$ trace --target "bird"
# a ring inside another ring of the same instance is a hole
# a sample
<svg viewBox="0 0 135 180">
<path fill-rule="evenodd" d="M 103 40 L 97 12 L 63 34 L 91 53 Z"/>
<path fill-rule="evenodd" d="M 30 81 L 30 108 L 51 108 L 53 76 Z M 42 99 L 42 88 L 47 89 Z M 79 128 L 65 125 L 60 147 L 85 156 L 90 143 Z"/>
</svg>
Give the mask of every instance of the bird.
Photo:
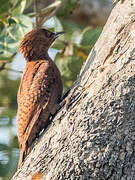
<svg viewBox="0 0 135 180">
<path fill-rule="evenodd" d="M 26 61 L 26 65 L 23 73 L 18 92 L 17 99 L 18 106 L 17 117 L 18 139 L 19 143 L 20 155 L 18 166 L 20 168 L 26 157 L 30 152 L 30 147 L 41 131 L 47 127 L 49 121 L 49 117 L 55 114 L 59 106 L 59 103 L 62 95 L 63 87 L 62 78 L 59 70 L 53 60 L 49 57 L 48 52 L 49 48 L 55 40 L 55 39 L 65 32 L 57 32 L 55 33 L 43 28 L 37 28 L 27 33 L 22 40 L 19 47 L 19 51 L 21 52 L 24 57 Z"/>
</svg>

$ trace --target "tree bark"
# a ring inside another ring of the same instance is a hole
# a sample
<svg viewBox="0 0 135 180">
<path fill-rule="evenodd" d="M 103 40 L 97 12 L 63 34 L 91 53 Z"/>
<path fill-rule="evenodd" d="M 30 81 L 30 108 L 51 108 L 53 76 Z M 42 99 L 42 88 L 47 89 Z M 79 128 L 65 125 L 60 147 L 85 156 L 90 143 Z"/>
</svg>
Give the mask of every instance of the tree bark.
<svg viewBox="0 0 135 180">
<path fill-rule="evenodd" d="M 100 180 L 105 179 L 130 180 L 135 179 L 135 104 L 135 0 L 126 0 L 121 5 L 120 1 L 114 8 L 97 42 L 91 52 L 76 81 L 73 85 L 68 95 L 68 104 L 63 107 L 57 114 L 48 128 L 39 139 L 37 143 L 33 148 L 30 154 L 26 159 L 22 167 L 17 171 L 12 180 L 33 179 L 55 180 L 60 179 L 76 179 L 81 180 L 91 179 Z"/>
</svg>

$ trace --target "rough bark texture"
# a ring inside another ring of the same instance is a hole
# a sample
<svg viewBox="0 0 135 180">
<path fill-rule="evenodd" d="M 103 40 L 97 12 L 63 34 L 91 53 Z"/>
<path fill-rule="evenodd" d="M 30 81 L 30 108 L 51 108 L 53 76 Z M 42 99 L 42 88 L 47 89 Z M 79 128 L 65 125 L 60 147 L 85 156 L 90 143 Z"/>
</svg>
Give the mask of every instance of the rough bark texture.
<svg viewBox="0 0 135 180">
<path fill-rule="evenodd" d="M 101 35 L 89 56 L 86 63 L 83 67 L 77 80 L 74 84 L 69 94 L 70 100 L 66 110 L 65 105 L 54 119 L 53 122 L 34 147 L 32 151 L 24 163 L 21 169 L 20 168 L 11 180 L 30 179 L 38 174 L 43 180 L 72 179 L 92 179 L 99 180 L 105 179 L 130 180 L 135 179 L 135 158 L 134 154 L 135 148 L 135 0 L 125 0 L 123 4 L 118 3 L 114 8 L 105 26 Z"/>
</svg>

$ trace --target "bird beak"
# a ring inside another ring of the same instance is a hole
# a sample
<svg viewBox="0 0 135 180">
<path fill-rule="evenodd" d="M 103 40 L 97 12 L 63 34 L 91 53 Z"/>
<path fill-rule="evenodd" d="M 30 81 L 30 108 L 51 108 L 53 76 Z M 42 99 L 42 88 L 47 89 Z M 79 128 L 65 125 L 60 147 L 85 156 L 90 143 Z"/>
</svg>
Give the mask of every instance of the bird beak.
<svg viewBox="0 0 135 180">
<path fill-rule="evenodd" d="M 54 35 L 54 37 L 55 39 L 61 35 L 65 33 L 63 32 L 56 32 Z"/>
</svg>

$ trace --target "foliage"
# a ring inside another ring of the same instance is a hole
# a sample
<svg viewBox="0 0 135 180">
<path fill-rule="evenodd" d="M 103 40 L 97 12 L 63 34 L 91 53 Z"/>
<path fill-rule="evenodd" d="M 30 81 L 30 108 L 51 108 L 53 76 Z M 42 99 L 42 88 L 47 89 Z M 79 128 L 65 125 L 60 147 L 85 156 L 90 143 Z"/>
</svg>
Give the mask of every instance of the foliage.
<svg viewBox="0 0 135 180">
<path fill-rule="evenodd" d="M 12 124 L 14 123 L 13 120 L 16 115 L 16 110 L 17 104 L 16 100 L 17 92 L 19 84 L 19 80 L 13 80 L 9 79 L 8 74 L 6 71 L 2 71 L 0 75 L 0 99 L 1 99 L 0 103 L 0 107 L 4 107 L 2 108 L 4 109 L 1 108 L 0 111 L 2 111 L 0 115 L 0 131 L 2 131 L 0 135 L 5 131 L 6 135 L 3 134 L 3 136 L 5 136 L 9 135 L 9 137 L 8 142 L 5 141 L 4 143 L 0 142 L 0 176 L 5 177 L 8 175 L 10 177 L 15 170 L 16 170 L 18 157 L 18 152 L 17 148 L 18 148 L 17 136 L 13 132 L 14 125 Z"/>
<path fill-rule="evenodd" d="M 85 27 L 67 18 L 74 10 L 79 7 L 78 0 L 56 0 L 50 5 L 41 9 L 37 12 L 29 12 L 29 8 L 32 6 L 33 2 L 32 0 L 0 0 L 0 65 L 0 70 L 4 70 L 3 63 L 6 63 L 6 65 L 13 61 L 14 57 L 18 50 L 19 43 L 23 36 L 29 31 L 33 28 L 33 18 L 38 16 L 46 21 L 49 17 L 53 16 L 53 26 L 47 28 L 55 32 L 60 31 L 64 31 L 65 35 L 56 40 L 52 47 L 58 51 L 55 57 L 55 61 L 61 72 L 64 86 L 64 90 L 71 86 L 73 82 L 76 79 L 82 65 L 86 59 L 91 49 L 95 43 L 98 37 L 101 32 L 101 28 L 98 27 L 94 29 L 91 27 Z M 7 72 L 1 71 L 0 74 L 0 128 L 7 128 L 10 132 L 9 142 L 5 143 L 0 141 L 0 176 L 5 177 L 5 179 L 10 179 L 15 170 L 17 166 L 18 156 L 18 149 L 17 137 L 16 132 L 12 132 L 15 126 L 14 121 L 16 114 L 17 105 L 16 100 L 17 96 L 17 92 L 19 84 L 19 80 L 11 80 Z M 43 20 L 39 23 L 44 24 Z"/>
<path fill-rule="evenodd" d="M 73 22 L 71 23 L 67 20 L 62 20 L 55 17 L 54 19 L 55 21 L 54 31 L 64 31 L 65 33 L 64 37 L 60 37 L 60 38 L 56 40 L 55 44 L 52 47 L 58 50 L 60 50 L 57 54 L 55 58 L 55 61 L 61 72 L 62 78 L 63 78 L 64 90 L 65 90 L 70 86 L 72 85 L 73 81 L 75 81 L 80 70 L 82 65 L 86 59 L 91 49 L 95 43 L 102 29 L 101 28 L 97 28 L 93 29 L 90 27 L 83 28 L 81 27 L 77 24 Z"/>
<path fill-rule="evenodd" d="M 32 24 L 31 19 L 27 16 L 23 14 L 22 14 L 29 1 L 23 0 L 14 0 L 16 1 L 10 0 L 5 0 L 7 1 L 0 0 L 0 3 L 3 4 L 0 9 L 0 33 L 1 31 L 0 38 L 0 60 L 6 60 L 10 61 L 13 60 L 13 56 L 17 51 L 19 44 L 19 42 L 26 33 L 32 29 Z"/>
<path fill-rule="evenodd" d="M 5 1 L 1 0 L 0 1 L 4 5 L 0 9 L 0 33 L 1 31 L 0 38 L 0 61 L 6 60 L 8 62 L 12 61 L 14 56 L 17 52 L 19 44 L 19 42 L 26 33 L 31 30 L 33 26 L 32 21 L 30 17 L 39 16 L 43 16 L 52 12 L 53 8 L 62 5 L 53 18 L 54 22 L 54 27 L 48 28 L 53 31 L 65 31 L 65 36 L 58 39 L 52 48 L 58 49 L 58 53 L 55 60 L 62 74 L 64 85 L 64 90 L 69 87 L 76 78 L 79 71 L 83 63 L 86 59 L 90 50 L 93 46 L 99 35 L 101 31 L 101 28 L 94 29 L 90 27 L 84 27 L 77 23 L 72 21 L 67 20 L 66 18 L 73 10 L 79 6 L 78 0 L 67 0 L 61 5 L 62 0 L 58 0 L 49 6 L 40 10 L 37 14 L 35 13 L 30 13 L 24 14 L 24 10 L 30 6 L 33 0 L 9 0 Z M 74 66 L 78 66 L 75 68 L 70 68 Z M 76 69 L 74 72 L 71 70 Z M 50 17 L 50 15 L 47 16 Z M 70 67 L 69 65 L 70 62 Z"/>
</svg>

